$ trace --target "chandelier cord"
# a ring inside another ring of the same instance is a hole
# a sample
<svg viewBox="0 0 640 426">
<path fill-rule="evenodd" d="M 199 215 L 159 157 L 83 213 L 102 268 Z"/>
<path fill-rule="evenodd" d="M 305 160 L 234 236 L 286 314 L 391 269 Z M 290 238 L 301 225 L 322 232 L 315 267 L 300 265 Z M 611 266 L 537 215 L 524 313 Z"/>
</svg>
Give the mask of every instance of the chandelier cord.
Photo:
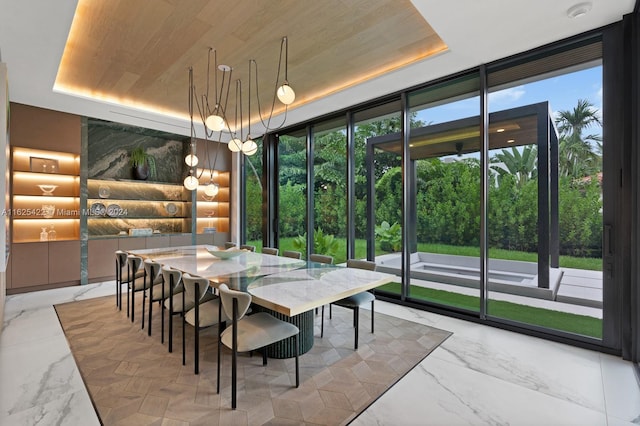
<svg viewBox="0 0 640 426">
<path fill-rule="evenodd" d="M 258 79 L 257 77 L 258 73 L 258 66 L 255 60 L 250 60 L 250 67 L 252 62 L 254 62 L 255 72 L 256 97 L 258 106 L 258 115 L 262 124 L 265 128 L 265 132 L 273 131 L 282 128 L 286 121 L 288 110 L 288 105 L 285 105 L 285 109 L 282 123 L 274 127 L 270 127 L 273 114 L 275 108 L 275 104 L 282 65 L 283 48 L 285 43 L 287 42 L 287 52 L 288 50 L 288 45 L 287 38 L 284 36 L 281 42 L 279 58 L 277 71 L 275 85 L 271 107 L 268 119 L 265 121 L 261 113 L 262 109 L 260 105 Z M 285 80 L 286 82 L 286 75 Z"/>
</svg>

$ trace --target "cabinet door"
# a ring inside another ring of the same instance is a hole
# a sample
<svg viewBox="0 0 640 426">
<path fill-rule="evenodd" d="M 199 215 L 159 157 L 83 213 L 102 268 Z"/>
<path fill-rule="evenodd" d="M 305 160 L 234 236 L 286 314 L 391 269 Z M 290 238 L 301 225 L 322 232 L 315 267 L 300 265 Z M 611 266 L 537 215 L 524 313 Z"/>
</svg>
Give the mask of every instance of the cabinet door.
<svg viewBox="0 0 640 426">
<path fill-rule="evenodd" d="M 170 246 L 174 247 L 179 246 L 183 246 L 192 245 L 192 239 L 191 234 L 187 234 L 189 235 L 171 235 L 170 242 Z"/>
<path fill-rule="evenodd" d="M 80 283 L 80 241 L 56 241 L 54 242 L 49 242 L 49 283 Z"/>
<path fill-rule="evenodd" d="M 49 253 L 48 242 L 37 242 L 35 243 L 22 243 L 12 244 L 11 255 L 10 253 L 12 267 L 11 280 L 11 289 L 41 285 L 45 285 L 49 283 L 48 274 L 49 271 L 48 258 Z"/>
<path fill-rule="evenodd" d="M 151 248 L 156 248 L 169 247 L 170 245 L 170 237 L 168 236 L 153 236 L 151 237 L 147 237 L 146 240 L 146 248 L 150 249 Z"/>
<path fill-rule="evenodd" d="M 100 280 L 115 279 L 115 251 L 118 250 L 118 239 L 101 239 L 99 240 L 88 240 L 88 258 L 87 262 L 88 270 L 88 278 L 90 282 L 95 282 Z"/>
</svg>

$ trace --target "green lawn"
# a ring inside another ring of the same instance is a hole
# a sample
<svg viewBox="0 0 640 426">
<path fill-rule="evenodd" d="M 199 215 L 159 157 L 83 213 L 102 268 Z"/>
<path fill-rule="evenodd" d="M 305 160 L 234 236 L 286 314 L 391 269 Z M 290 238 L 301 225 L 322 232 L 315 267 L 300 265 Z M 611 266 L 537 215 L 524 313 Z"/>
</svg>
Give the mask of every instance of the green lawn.
<svg viewBox="0 0 640 426">
<path fill-rule="evenodd" d="M 418 251 L 432 253 L 458 255 L 480 257 L 480 247 L 457 246 L 438 244 L 434 244 L 418 243 Z M 565 256 L 560 256 L 560 267 L 601 271 L 602 269 L 602 259 L 598 258 L 589 258 Z M 533 262 L 537 262 L 538 258 L 537 254 L 512 250 L 496 249 L 489 249 L 489 258 L 509 260 L 516 260 Z M 342 238 L 337 238 L 339 247 L 337 253 L 334 257 L 336 263 L 342 263 L 346 262 L 346 239 Z M 366 240 L 361 239 L 357 239 L 355 243 L 355 252 L 357 258 L 366 258 Z M 293 238 L 282 238 L 280 241 L 280 252 L 287 250 L 296 250 L 293 246 Z M 259 241 L 251 241 L 247 244 L 256 245 L 259 252 L 262 246 L 261 240 Z M 377 255 L 385 254 L 385 252 L 378 249 L 375 250 Z"/>
<path fill-rule="evenodd" d="M 534 307 L 504 301 L 488 300 L 488 314 L 492 316 L 564 331 L 597 338 L 602 338 L 602 320 L 597 318 Z M 473 311 L 479 311 L 480 301 L 479 297 L 464 295 L 457 293 L 411 285 L 409 295 L 413 298 L 438 303 L 448 306 L 452 306 Z M 400 283 L 390 283 L 377 288 L 381 290 L 400 295 Z"/>
</svg>

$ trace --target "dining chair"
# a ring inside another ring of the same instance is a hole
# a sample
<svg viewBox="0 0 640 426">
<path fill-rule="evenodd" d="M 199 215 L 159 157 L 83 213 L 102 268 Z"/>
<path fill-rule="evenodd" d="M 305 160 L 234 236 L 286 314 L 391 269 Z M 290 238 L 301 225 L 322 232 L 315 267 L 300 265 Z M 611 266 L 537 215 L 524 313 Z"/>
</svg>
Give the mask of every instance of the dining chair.
<svg viewBox="0 0 640 426">
<path fill-rule="evenodd" d="M 210 286 L 209 282 L 206 278 L 184 274 L 182 278 L 183 282 L 184 290 L 183 294 L 184 298 L 193 301 L 194 307 L 185 313 L 183 321 L 193 326 L 195 330 L 194 347 L 194 374 L 199 374 L 199 329 L 219 324 L 220 317 L 221 319 L 220 325 L 227 321 L 226 314 L 219 315 L 220 305 L 220 299 L 217 297 L 201 303 L 202 299 L 206 297 Z M 186 358 L 185 353 L 185 333 L 183 332 L 182 346 L 183 354 L 183 365 L 185 365 Z M 221 330 L 219 328 L 218 336 Z"/>
<path fill-rule="evenodd" d="M 297 251 L 284 250 L 282 256 L 285 257 L 296 259 L 301 259 L 302 255 L 302 253 Z"/>
<path fill-rule="evenodd" d="M 164 302 L 164 307 L 169 310 L 168 339 L 168 352 L 172 353 L 173 345 L 172 347 L 173 339 L 173 316 L 176 314 L 182 314 L 182 298 L 179 294 L 183 292 L 182 272 L 178 270 L 163 265 L 161 269 L 163 278 L 166 283 L 169 283 L 169 296 Z M 177 298 L 178 306 L 173 306 Z M 163 336 L 161 340 L 163 341 Z"/>
<path fill-rule="evenodd" d="M 294 387 L 299 388 L 299 366 L 298 339 L 299 329 L 293 324 L 276 318 L 265 312 L 260 312 L 245 316 L 250 306 L 252 298 L 249 293 L 229 289 L 226 284 L 220 284 L 219 293 L 223 309 L 219 311 L 220 315 L 224 312 L 231 321 L 231 325 L 227 326 L 218 339 L 217 388 L 217 393 L 220 393 L 221 351 L 221 345 L 223 344 L 232 350 L 232 409 L 236 409 L 237 377 L 237 352 L 248 352 L 263 348 L 262 352 L 263 358 L 263 365 L 267 365 L 266 346 L 294 336 L 296 382 Z"/>
<path fill-rule="evenodd" d="M 127 309 L 130 310 L 130 316 L 131 322 L 134 322 L 135 306 L 135 293 L 143 291 L 147 289 L 147 282 L 144 269 L 141 268 L 143 261 L 142 257 L 131 255 L 127 255 L 127 279 L 128 283 L 127 290 Z M 143 297 L 142 310 L 143 321 L 144 320 L 145 308 L 144 299 Z M 138 271 L 142 269 L 142 280 L 138 276 Z M 129 304 L 129 297 L 131 300 L 131 304 Z"/>
<path fill-rule="evenodd" d="M 153 303 L 163 301 L 169 294 L 168 282 L 165 285 L 161 271 L 161 264 L 151 259 L 145 259 L 143 263 L 145 275 L 145 279 L 149 279 L 149 283 L 143 297 L 143 304 L 148 292 L 149 299 L 148 316 L 148 335 L 151 336 L 152 328 L 152 315 Z M 162 332 L 164 335 L 164 309 L 162 312 Z M 144 330 L 144 316 L 142 322 L 142 327 Z"/>
<path fill-rule="evenodd" d="M 244 250 L 248 250 L 252 252 L 255 252 L 256 250 L 256 246 L 250 245 L 240 245 L 240 249 Z"/>
<path fill-rule="evenodd" d="M 262 253 L 264 254 L 273 255 L 277 256 L 279 254 L 279 250 L 278 248 L 264 247 L 262 249 Z"/>
<path fill-rule="evenodd" d="M 122 305 L 122 285 L 129 285 L 129 277 L 125 275 L 123 271 L 126 266 L 127 268 L 127 253 L 120 250 L 115 251 L 116 267 L 116 305 L 121 311 Z M 143 278 L 144 270 L 141 269 L 136 271 L 135 278 Z M 129 308 L 127 305 L 127 316 L 129 316 Z"/>
<path fill-rule="evenodd" d="M 309 257 L 309 261 L 314 262 L 328 264 L 333 264 L 333 257 L 328 255 L 314 254 L 310 254 Z M 317 307 L 316 309 L 315 307 L 315 313 L 317 316 L 318 311 Z M 323 329 L 323 316 L 322 318 L 321 329 Z M 322 307 L 322 311 L 324 314 L 324 304 Z M 321 335 L 322 337 L 322 333 L 321 331 Z"/>
<path fill-rule="evenodd" d="M 320 263 L 329 264 L 333 264 L 333 257 L 328 255 L 316 254 L 310 254 L 309 257 L 309 261 Z"/>
<path fill-rule="evenodd" d="M 359 313 L 359 307 L 365 304 L 371 303 L 371 333 L 374 333 L 374 306 L 375 296 L 371 293 L 367 291 L 364 291 L 337 301 L 330 304 L 329 312 L 330 320 L 332 316 L 331 307 L 333 305 L 339 306 L 353 310 L 353 324 L 355 336 L 354 337 L 354 349 L 358 350 Z M 347 259 L 347 267 L 375 271 L 376 266 L 375 262 L 365 260 Z M 323 336 L 324 314 L 324 305 L 322 311 L 321 336 Z"/>
<path fill-rule="evenodd" d="M 225 249 L 227 249 L 237 247 L 236 243 L 230 242 L 225 242 Z"/>
</svg>

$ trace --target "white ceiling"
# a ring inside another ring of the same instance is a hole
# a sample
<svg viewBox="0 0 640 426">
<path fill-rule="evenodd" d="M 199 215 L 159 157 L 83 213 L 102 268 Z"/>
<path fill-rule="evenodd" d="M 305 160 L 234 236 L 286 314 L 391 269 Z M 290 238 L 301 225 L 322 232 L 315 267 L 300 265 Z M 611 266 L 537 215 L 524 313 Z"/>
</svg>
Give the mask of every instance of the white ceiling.
<svg viewBox="0 0 640 426">
<path fill-rule="evenodd" d="M 567 10 L 582 0 L 412 0 L 413 4 L 448 46 L 448 51 L 333 94 L 290 110 L 286 125 L 292 124 L 409 87 L 552 42 L 621 20 L 624 15 L 633 11 L 635 0 L 586 0 L 593 5 L 588 15 L 573 19 L 567 17 Z M 56 75 L 76 6 L 75 0 L 0 0 L 0 59 L 8 66 L 10 101 L 181 134 L 189 134 L 189 123 L 178 119 L 116 105 L 53 92 Z"/>
</svg>

